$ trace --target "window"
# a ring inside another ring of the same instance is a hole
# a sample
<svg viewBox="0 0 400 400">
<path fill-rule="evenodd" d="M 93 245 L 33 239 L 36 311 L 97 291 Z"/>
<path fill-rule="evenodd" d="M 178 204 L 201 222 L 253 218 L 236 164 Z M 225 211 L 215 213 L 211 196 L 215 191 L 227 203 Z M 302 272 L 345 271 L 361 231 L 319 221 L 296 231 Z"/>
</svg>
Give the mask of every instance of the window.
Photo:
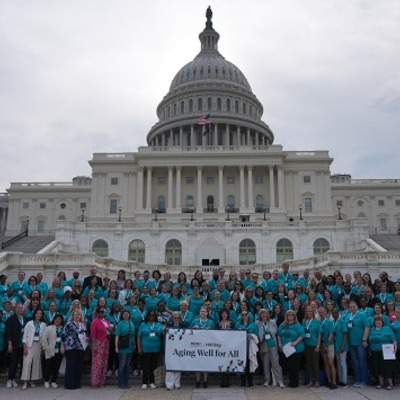
<svg viewBox="0 0 400 400">
<path fill-rule="evenodd" d="M 255 183 L 258 184 L 263 184 L 263 177 L 261 176 L 256 176 L 255 179 Z"/>
<path fill-rule="evenodd" d="M 226 105 L 227 111 L 231 111 L 231 100 L 229 99 L 226 100 Z"/>
<path fill-rule="evenodd" d="M 378 200 L 378 206 L 385 206 L 385 201 L 383 200 Z"/>
<path fill-rule="evenodd" d="M 256 263 L 256 247 L 254 241 L 250 239 L 245 239 L 240 242 L 239 247 L 239 264 L 242 265 L 252 265 Z"/>
<path fill-rule="evenodd" d="M 39 208 L 41 209 L 45 209 L 46 207 L 46 203 L 42 202 L 39 204 Z"/>
<path fill-rule="evenodd" d="M 66 219 L 65 215 L 59 215 L 58 220 L 66 220 Z"/>
<path fill-rule="evenodd" d="M 182 115 L 184 112 L 184 101 L 181 101 L 180 107 L 180 111 Z"/>
<path fill-rule="evenodd" d="M 242 108 L 243 114 L 246 114 L 246 103 L 243 103 Z"/>
<path fill-rule="evenodd" d="M 117 213 L 118 203 L 117 199 L 111 199 L 110 202 L 110 214 L 115 214 Z"/>
<path fill-rule="evenodd" d="M 166 183 L 166 177 L 162 177 L 164 176 L 160 177 L 157 178 L 159 186 L 160 185 L 165 185 Z"/>
<path fill-rule="evenodd" d="M 174 103 L 173 107 L 173 111 L 174 117 L 177 113 L 177 105 L 178 104 Z"/>
<path fill-rule="evenodd" d="M 293 246 L 290 240 L 286 239 L 280 239 L 277 244 L 276 250 L 277 252 L 277 262 L 282 262 L 286 260 L 290 260 L 293 259 Z"/>
<path fill-rule="evenodd" d="M 238 113 L 239 113 L 239 103 L 236 99 L 235 104 L 235 112 Z"/>
<path fill-rule="evenodd" d="M 359 200 L 357 203 L 358 206 L 361 207 L 362 207 L 364 203 L 363 202 L 362 200 Z"/>
<path fill-rule="evenodd" d="M 186 177 L 186 184 L 189 185 L 193 185 L 194 183 L 194 178 L 193 176 L 190 176 Z"/>
<path fill-rule="evenodd" d="M 23 231 L 23 232 L 27 230 L 29 225 L 29 220 L 22 220 L 21 225 L 21 231 Z"/>
<path fill-rule="evenodd" d="M 193 110 L 193 101 L 191 98 L 189 101 L 189 112 L 192 112 Z"/>
<path fill-rule="evenodd" d="M 263 211 L 264 206 L 264 202 L 263 197 L 262 195 L 257 195 L 256 200 L 256 211 L 259 212 Z"/>
<path fill-rule="evenodd" d="M 84 209 L 86 210 L 87 206 L 87 203 L 85 202 L 81 202 L 80 204 L 80 208 L 81 210 Z"/>
<path fill-rule="evenodd" d="M 400 217 L 397 217 L 397 227 L 400 228 Z"/>
<path fill-rule="evenodd" d="M 400 206 L 400 200 L 396 199 L 395 201 L 395 205 L 398 206 Z"/>
<path fill-rule="evenodd" d="M 65 209 L 66 208 L 66 204 L 65 203 L 61 203 L 60 206 L 61 209 Z"/>
<path fill-rule="evenodd" d="M 221 111 L 222 107 L 222 103 L 221 98 L 217 98 L 217 110 L 220 111 Z"/>
<path fill-rule="evenodd" d="M 228 176 L 227 179 L 227 184 L 234 184 L 235 182 L 235 177 L 231 176 Z"/>
<path fill-rule="evenodd" d="M 198 107 L 197 107 L 199 111 L 202 111 L 203 106 L 202 103 L 202 98 L 198 98 Z"/>
<path fill-rule="evenodd" d="M 210 195 L 208 196 L 207 197 L 207 212 L 213 212 L 214 210 L 214 197 Z"/>
<path fill-rule="evenodd" d="M 45 221 L 41 220 L 38 221 L 37 229 L 39 233 L 43 233 L 44 231 Z"/>
<path fill-rule="evenodd" d="M 305 213 L 311 213 L 312 211 L 312 198 L 305 198 L 304 201 L 304 209 Z"/>
<path fill-rule="evenodd" d="M 227 199 L 227 205 L 230 211 L 232 212 L 235 208 L 235 197 L 233 195 L 229 195 Z"/>
<path fill-rule="evenodd" d="M 307 175 L 303 176 L 303 183 L 306 184 L 310 184 L 311 182 L 311 176 Z"/>
<path fill-rule="evenodd" d="M 23 209 L 29 209 L 29 203 L 27 202 L 23 202 Z"/>
<path fill-rule="evenodd" d="M 209 97 L 207 102 L 208 110 L 211 110 L 212 108 L 212 101 L 211 97 Z"/>
<path fill-rule="evenodd" d="M 316 240 L 315 241 L 313 246 L 314 250 L 314 255 L 321 255 L 327 252 L 330 248 L 329 242 L 325 239 L 324 238 L 320 238 Z"/>
<path fill-rule="evenodd" d="M 357 217 L 360 218 L 366 218 L 366 217 L 365 213 L 361 212 L 362 213 L 358 213 Z"/>
<path fill-rule="evenodd" d="M 143 241 L 141 240 L 134 240 L 129 244 L 128 255 L 128 260 L 131 261 L 138 263 L 144 263 L 145 261 L 145 245 Z"/>
<path fill-rule="evenodd" d="M 114 185 L 118 185 L 119 181 L 118 178 L 114 177 L 112 177 L 111 180 L 111 185 L 116 186 Z"/>
<path fill-rule="evenodd" d="M 165 261 L 167 265 L 181 265 L 182 263 L 182 247 L 181 243 L 177 240 L 176 239 L 172 239 L 167 242 L 165 249 Z"/>
<path fill-rule="evenodd" d="M 97 256 L 102 257 L 108 257 L 109 253 L 108 243 L 104 240 L 100 239 L 94 242 L 92 246 L 92 252 L 94 252 Z"/>
<path fill-rule="evenodd" d="M 386 231 L 387 229 L 387 222 L 386 218 L 382 217 L 384 218 L 379 218 L 380 230 L 382 231 Z"/>
<path fill-rule="evenodd" d="M 207 177 L 206 182 L 206 183 L 211 185 L 214 184 L 214 177 L 210 176 L 212 177 Z"/>
<path fill-rule="evenodd" d="M 193 196 L 190 195 L 186 197 L 186 207 L 189 209 L 194 208 L 194 201 Z"/>
<path fill-rule="evenodd" d="M 165 202 L 165 197 L 163 196 L 159 196 L 157 200 L 157 206 L 158 212 L 165 212 L 166 207 Z"/>
<path fill-rule="evenodd" d="M 341 200 L 337 200 L 336 202 L 336 206 L 339 207 L 343 207 L 343 201 Z"/>
</svg>

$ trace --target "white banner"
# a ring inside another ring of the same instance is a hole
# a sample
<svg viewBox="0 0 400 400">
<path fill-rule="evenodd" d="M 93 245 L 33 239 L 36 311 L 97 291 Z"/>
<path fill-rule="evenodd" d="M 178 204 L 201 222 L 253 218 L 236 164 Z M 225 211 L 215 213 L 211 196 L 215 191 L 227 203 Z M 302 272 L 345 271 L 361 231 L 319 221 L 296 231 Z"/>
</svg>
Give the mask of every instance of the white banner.
<svg viewBox="0 0 400 400">
<path fill-rule="evenodd" d="M 244 372 L 246 366 L 247 352 L 247 332 L 243 330 L 215 330 L 175 329 L 168 329 L 166 333 L 165 358 L 166 371 L 216 372 L 225 372 L 240 373 Z"/>
</svg>

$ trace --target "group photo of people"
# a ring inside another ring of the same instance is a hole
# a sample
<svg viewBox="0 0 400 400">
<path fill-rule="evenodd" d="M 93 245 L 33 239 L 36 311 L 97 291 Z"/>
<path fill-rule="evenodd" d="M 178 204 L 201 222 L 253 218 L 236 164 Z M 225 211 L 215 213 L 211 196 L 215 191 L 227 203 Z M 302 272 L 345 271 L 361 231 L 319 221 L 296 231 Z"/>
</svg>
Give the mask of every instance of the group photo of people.
<svg viewBox="0 0 400 400">
<path fill-rule="evenodd" d="M 291 271 L 289 263 L 284 263 L 280 269 L 258 273 L 249 269 L 234 271 L 219 267 L 205 274 L 199 269 L 190 277 L 183 271 L 173 278 L 170 272 L 161 273 L 158 269 L 141 271 L 136 270 L 131 277 L 122 269 L 114 276 L 102 275 L 94 265 L 86 278 L 77 269 L 69 276 L 62 272 L 51 278 L 42 272 L 29 276 L 19 270 L 16 281 L 9 281 L 6 275 L 0 275 L 0 372 L 7 377 L 2 390 L 19 388 L 25 390 L 41 385 L 48 389 L 63 385 L 65 389 L 73 390 L 82 388 L 82 374 L 89 373 L 92 389 L 101 389 L 114 377 L 120 389 L 129 389 L 133 381 L 139 382 L 142 390 L 164 387 L 168 390 L 180 389 L 182 377 L 196 388 L 209 388 L 209 372 L 169 371 L 165 367 L 165 337 L 169 329 L 246 330 L 248 352 L 244 373 L 237 374 L 227 371 L 212 374 L 220 387 L 264 385 L 267 390 L 270 386 L 296 388 L 301 385 L 317 388 L 321 386 L 334 390 L 340 388 L 373 386 L 377 389 L 392 390 L 399 382 L 400 351 L 397 346 L 400 339 L 400 278 L 391 279 L 384 270 L 376 278 L 357 270 L 344 275 L 338 270 L 329 275 L 319 270 Z"/>
</svg>

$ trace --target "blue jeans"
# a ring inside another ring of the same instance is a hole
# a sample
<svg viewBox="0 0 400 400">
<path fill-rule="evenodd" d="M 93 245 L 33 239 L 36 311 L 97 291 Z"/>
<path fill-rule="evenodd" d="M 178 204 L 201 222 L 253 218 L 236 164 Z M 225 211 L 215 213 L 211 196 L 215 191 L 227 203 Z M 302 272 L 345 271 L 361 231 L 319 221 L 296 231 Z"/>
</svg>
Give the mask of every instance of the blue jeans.
<svg viewBox="0 0 400 400">
<path fill-rule="evenodd" d="M 119 353 L 119 357 L 118 376 L 118 381 L 119 387 L 126 387 L 128 384 L 128 376 L 129 366 L 131 361 L 132 355 L 132 353 Z"/>
<path fill-rule="evenodd" d="M 351 359 L 353 364 L 354 378 L 355 383 L 367 384 L 368 375 L 367 368 L 367 349 L 360 345 L 350 345 L 350 351 Z"/>
</svg>

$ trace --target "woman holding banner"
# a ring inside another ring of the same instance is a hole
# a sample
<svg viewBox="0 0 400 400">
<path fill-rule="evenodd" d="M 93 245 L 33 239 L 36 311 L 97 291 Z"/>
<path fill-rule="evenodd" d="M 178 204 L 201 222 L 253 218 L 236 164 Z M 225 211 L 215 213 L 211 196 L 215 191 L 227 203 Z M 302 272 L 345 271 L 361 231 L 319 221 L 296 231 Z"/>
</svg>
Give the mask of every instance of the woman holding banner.
<svg viewBox="0 0 400 400">
<path fill-rule="evenodd" d="M 243 330 L 247 330 L 247 335 L 248 341 L 247 339 L 248 347 L 251 339 L 252 335 L 256 336 L 258 341 L 259 330 L 256 324 L 250 321 L 249 311 L 243 310 L 241 312 L 241 317 L 239 321 L 235 324 L 235 329 Z M 241 386 L 246 386 L 246 380 L 249 387 L 254 387 L 253 380 L 254 371 L 250 372 L 250 362 L 248 358 L 246 365 L 245 373 L 241 375 Z M 249 350 L 247 353 L 249 358 Z"/>
<path fill-rule="evenodd" d="M 295 312 L 289 309 L 286 313 L 284 322 L 279 326 L 277 335 L 279 348 L 284 352 L 286 359 L 286 365 L 289 372 L 289 387 L 294 388 L 298 387 L 299 383 L 299 374 L 301 358 L 305 348 L 303 341 L 305 334 L 304 330 L 298 321 Z"/>
<path fill-rule="evenodd" d="M 265 381 L 264 386 L 268 387 L 271 383 L 271 368 L 276 381 L 280 388 L 284 388 L 282 370 L 279 362 L 279 358 L 276 334 L 278 329 L 275 321 L 270 319 L 270 313 L 265 309 L 260 309 L 260 320 L 255 323 L 258 327 L 260 348 L 259 353 L 261 361 L 263 365 L 264 377 Z"/>
<path fill-rule="evenodd" d="M 220 321 L 218 324 L 218 329 L 223 330 L 228 330 L 233 329 L 234 325 L 232 321 L 229 318 L 229 310 L 224 308 L 220 312 L 219 317 Z M 229 372 L 227 372 L 221 374 L 221 380 L 220 387 L 230 387 L 230 376 Z"/>
<path fill-rule="evenodd" d="M 208 313 L 206 308 L 205 307 L 201 307 L 200 312 L 200 317 L 193 320 L 190 327 L 192 329 L 215 329 L 215 325 L 213 321 L 212 320 L 207 318 Z M 201 377 L 201 373 L 196 372 L 196 388 L 200 388 L 201 385 L 200 381 Z M 207 388 L 208 386 L 207 380 L 208 374 L 207 372 L 203 372 L 203 388 Z"/>
</svg>

